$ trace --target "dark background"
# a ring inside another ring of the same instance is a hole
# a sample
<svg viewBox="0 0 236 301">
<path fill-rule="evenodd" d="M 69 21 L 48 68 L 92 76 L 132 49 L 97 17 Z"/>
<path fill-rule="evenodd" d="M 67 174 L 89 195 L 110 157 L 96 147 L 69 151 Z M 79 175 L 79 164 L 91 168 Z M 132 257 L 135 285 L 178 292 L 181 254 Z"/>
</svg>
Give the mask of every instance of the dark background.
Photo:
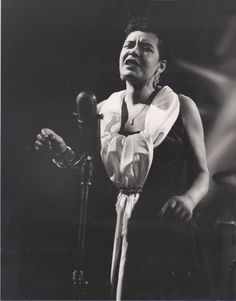
<svg viewBox="0 0 236 301">
<path fill-rule="evenodd" d="M 222 54 L 216 49 L 227 27 L 229 19 L 236 14 L 236 1 L 175 1 L 69 0 L 2 0 L 2 227 L 2 299 L 72 299 L 71 275 L 74 267 L 78 216 L 79 188 L 79 172 L 75 170 L 59 170 L 43 155 L 35 153 L 33 145 L 37 134 L 42 127 L 49 127 L 65 138 L 67 144 L 77 148 L 77 126 L 71 115 L 75 108 L 75 99 L 78 92 L 85 88 L 92 89 L 99 102 L 124 86 L 119 80 L 118 59 L 123 39 L 123 30 L 131 16 L 152 15 L 170 28 L 177 59 L 191 62 L 221 71 L 226 60 L 234 55 L 235 50 L 230 47 Z M 216 221 L 223 219 L 235 220 L 235 191 L 226 187 L 217 187 L 213 185 L 214 193 L 208 196 L 196 213 L 201 233 L 206 245 L 216 286 L 220 287 L 228 274 L 232 251 L 232 229 L 225 230 L 224 242 L 215 226 Z M 167 84 L 177 91 L 192 97 L 196 102 L 202 115 L 206 136 L 214 121 L 215 114 L 219 108 L 215 86 L 208 80 L 173 63 L 161 80 L 161 84 Z M 223 70 L 231 76 L 233 68 Z M 222 242 L 227 247 L 222 256 Z M 222 292 L 218 291 L 217 296 L 219 299 Z"/>
</svg>

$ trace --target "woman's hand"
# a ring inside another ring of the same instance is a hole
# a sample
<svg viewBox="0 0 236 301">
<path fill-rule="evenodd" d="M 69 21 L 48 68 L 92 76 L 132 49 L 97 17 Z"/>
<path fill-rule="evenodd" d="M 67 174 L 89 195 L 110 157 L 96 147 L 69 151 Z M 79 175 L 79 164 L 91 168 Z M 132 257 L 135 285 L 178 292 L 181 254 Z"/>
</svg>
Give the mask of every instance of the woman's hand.
<svg viewBox="0 0 236 301">
<path fill-rule="evenodd" d="M 189 222 L 192 217 L 194 207 L 193 204 L 192 200 L 185 196 L 174 196 L 167 201 L 162 208 L 159 214 L 161 218 L 165 217 L 178 220 L 178 221 L 186 223 Z"/>
<path fill-rule="evenodd" d="M 53 157 L 59 157 L 66 149 L 66 144 L 64 140 L 52 130 L 47 128 L 45 128 L 41 130 L 41 132 L 37 135 L 37 139 L 35 142 L 35 147 L 36 151 L 40 151 L 43 150 L 47 152 Z"/>
</svg>

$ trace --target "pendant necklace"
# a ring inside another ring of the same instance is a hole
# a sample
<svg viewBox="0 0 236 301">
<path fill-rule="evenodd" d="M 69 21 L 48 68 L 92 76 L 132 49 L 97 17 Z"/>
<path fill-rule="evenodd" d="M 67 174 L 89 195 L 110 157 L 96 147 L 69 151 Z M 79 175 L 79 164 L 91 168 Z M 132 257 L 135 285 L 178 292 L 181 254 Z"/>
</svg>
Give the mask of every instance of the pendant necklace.
<svg viewBox="0 0 236 301">
<path fill-rule="evenodd" d="M 154 97 L 157 93 L 159 91 L 155 90 L 149 97 L 146 102 L 141 109 L 137 114 L 130 118 L 129 119 L 129 123 L 132 127 L 134 124 L 134 119 L 140 115 L 147 106 L 149 106 Z M 125 102 L 125 97 L 124 100 Z"/>
<path fill-rule="evenodd" d="M 134 116 L 131 118 L 129 118 L 129 122 L 131 126 L 132 124 L 132 127 L 134 123 L 134 119 L 140 114 L 141 114 L 141 113 L 144 109 L 146 106 L 146 104 L 144 104 L 140 111 Z"/>
</svg>

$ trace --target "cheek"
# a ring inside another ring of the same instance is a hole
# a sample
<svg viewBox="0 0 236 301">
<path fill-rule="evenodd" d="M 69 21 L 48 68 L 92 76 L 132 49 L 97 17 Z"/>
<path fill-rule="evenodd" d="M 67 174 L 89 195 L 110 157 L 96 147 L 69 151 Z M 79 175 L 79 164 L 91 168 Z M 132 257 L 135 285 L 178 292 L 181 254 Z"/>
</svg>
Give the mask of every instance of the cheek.
<svg viewBox="0 0 236 301">
<path fill-rule="evenodd" d="M 123 50 L 121 50 L 119 58 L 119 68 L 121 69 L 123 64 L 124 56 L 125 54 Z"/>
<path fill-rule="evenodd" d="M 122 57 L 120 55 L 119 60 L 119 69 L 121 72 L 122 64 Z"/>
<path fill-rule="evenodd" d="M 149 59 L 148 62 L 149 69 L 152 74 L 154 74 L 158 68 L 159 64 L 159 58 L 157 57 L 153 58 L 153 57 Z"/>
<path fill-rule="evenodd" d="M 127 53 L 128 52 L 127 49 L 123 48 L 121 48 L 120 54 L 120 58 L 125 56 Z"/>
</svg>

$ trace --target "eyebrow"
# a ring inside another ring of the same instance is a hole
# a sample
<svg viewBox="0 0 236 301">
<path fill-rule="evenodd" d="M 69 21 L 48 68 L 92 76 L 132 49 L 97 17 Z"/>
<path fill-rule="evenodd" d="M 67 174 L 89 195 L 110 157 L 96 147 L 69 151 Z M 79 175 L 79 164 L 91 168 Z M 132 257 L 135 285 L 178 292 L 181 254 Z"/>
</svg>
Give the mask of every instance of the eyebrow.
<svg viewBox="0 0 236 301">
<path fill-rule="evenodd" d="M 154 48 L 154 45 L 148 41 L 144 40 L 142 40 L 138 42 L 141 43 L 141 44 L 149 46 Z M 133 43 L 136 41 L 134 40 L 127 40 L 123 43 L 125 44 L 126 43 Z"/>
<path fill-rule="evenodd" d="M 140 41 L 142 44 L 153 47 L 155 46 L 151 43 L 147 41 L 143 40 L 144 41 Z"/>
</svg>

